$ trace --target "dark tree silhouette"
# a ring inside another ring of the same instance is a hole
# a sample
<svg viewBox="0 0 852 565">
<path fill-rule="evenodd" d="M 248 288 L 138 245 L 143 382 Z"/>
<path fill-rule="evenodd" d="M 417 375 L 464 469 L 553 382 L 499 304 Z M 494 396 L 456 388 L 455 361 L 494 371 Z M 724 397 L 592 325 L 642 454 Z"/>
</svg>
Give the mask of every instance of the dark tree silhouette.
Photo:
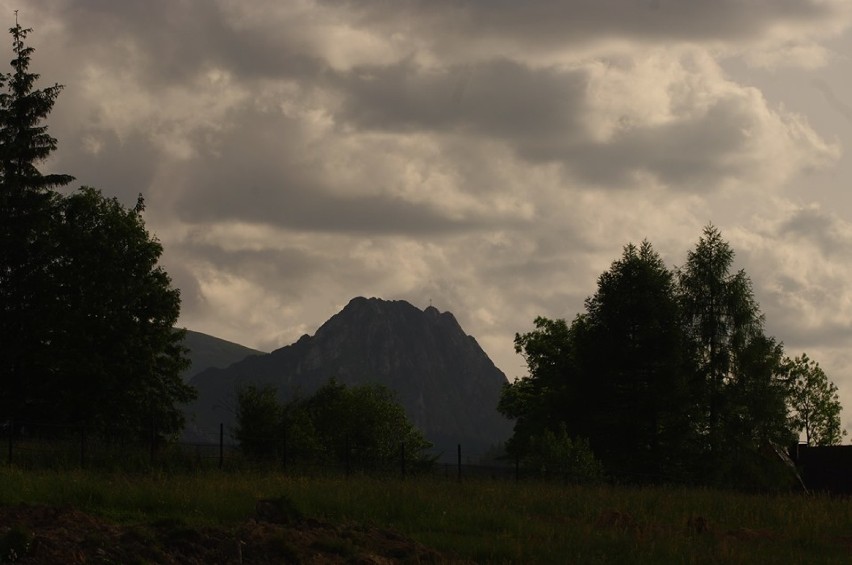
<svg viewBox="0 0 852 565">
<path fill-rule="evenodd" d="M 0 75 L 0 300 L 0 339 L 8 356 L 0 368 L 0 419 L 17 422 L 87 425 L 112 436 L 130 437 L 149 434 L 153 423 L 162 435 L 174 435 L 184 422 L 174 403 L 190 401 L 194 391 L 180 380 L 179 372 L 188 364 L 181 343 L 183 333 L 174 331 L 180 304 L 179 290 L 171 288 L 169 276 L 157 264 L 163 247 L 147 232 L 141 214 L 145 207 L 141 198 L 131 210 L 87 186 L 66 197 L 53 190 L 72 182 L 73 176 L 41 173 L 38 167 L 58 146 L 43 124 L 62 88 L 59 84 L 42 90 L 34 88 L 39 75 L 28 71 L 33 49 L 24 43 L 29 31 L 16 24 L 10 31 L 13 41 L 12 72 Z"/>
</svg>

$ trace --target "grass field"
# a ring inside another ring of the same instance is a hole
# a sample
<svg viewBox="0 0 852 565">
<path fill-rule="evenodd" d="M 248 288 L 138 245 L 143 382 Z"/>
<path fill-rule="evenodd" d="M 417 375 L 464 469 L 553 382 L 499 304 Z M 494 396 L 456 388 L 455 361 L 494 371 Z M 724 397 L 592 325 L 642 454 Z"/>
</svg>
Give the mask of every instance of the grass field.
<svg viewBox="0 0 852 565">
<path fill-rule="evenodd" d="M 187 473 L 111 474 L 88 471 L 28 471 L 6 468 L 0 471 L 0 505 L 23 503 L 69 506 L 122 523 L 138 523 L 169 519 L 196 526 L 233 526 L 253 516 L 257 499 L 287 497 L 303 516 L 339 523 L 356 523 L 395 530 L 441 552 L 469 562 L 500 563 L 847 563 L 852 562 L 852 509 L 848 500 L 798 495 L 749 495 L 720 491 L 671 487 L 637 488 L 606 486 L 570 486 L 557 484 L 483 480 L 458 481 L 436 477 L 382 480 L 364 477 L 300 478 L 271 473 Z"/>
</svg>

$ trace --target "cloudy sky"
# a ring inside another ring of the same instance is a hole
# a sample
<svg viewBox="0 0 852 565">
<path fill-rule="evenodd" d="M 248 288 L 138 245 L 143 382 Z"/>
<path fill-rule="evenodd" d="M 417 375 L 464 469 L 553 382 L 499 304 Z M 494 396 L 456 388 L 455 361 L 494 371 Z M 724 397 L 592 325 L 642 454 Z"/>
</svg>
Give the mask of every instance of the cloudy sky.
<svg viewBox="0 0 852 565">
<path fill-rule="evenodd" d="M 44 170 L 68 173 L 131 206 L 140 191 L 147 198 L 146 222 L 166 247 L 163 262 L 183 295 L 183 326 L 268 351 L 315 329 L 355 296 L 378 296 L 451 311 L 510 378 L 525 375 L 523 360 L 513 352 L 513 335 L 530 329 L 535 315 L 573 318 L 625 244 L 648 238 L 670 266 L 681 265 L 709 221 L 719 227 L 753 281 L 770 333 L 783 341 L 790 356 L 808 352 L 841 388 L 847 427 L 852 428 L 852 165 L 852 11 L 849 0 L 528 0 L 336 0 L 30 0 L 25 3 L 0 0 L 0 17 L 11 27 L 16 7 L 35 50 L 32 67 L 48 83 L 67 85 L 48 123 L 61 146 Z"/>
</svg>

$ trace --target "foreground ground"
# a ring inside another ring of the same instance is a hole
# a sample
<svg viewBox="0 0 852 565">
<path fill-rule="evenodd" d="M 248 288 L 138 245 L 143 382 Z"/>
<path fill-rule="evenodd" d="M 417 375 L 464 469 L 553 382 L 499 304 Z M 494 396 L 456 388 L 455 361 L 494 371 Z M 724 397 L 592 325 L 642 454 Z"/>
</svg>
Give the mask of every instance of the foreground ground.
<svg viewBox="0 0 852 565">
<path fill-rule="evenodd" d="M 274 510 L 264 512 L 262 505 L 257 515 L 234 527 L 191 527 L 178 520 L 161 520 L 148 524 L 120 525 L 71 508 L 21 504 L 0 509 L 0 563 L 127 563 L 189 564 L 236 563 L 340 563 L 381 564 L 402 562 L 423 563 L 454 561 L 448 557 L 394 532 L 357 525 L 334 525 L 317 520 L 296 518 Z"/>
<path fill-rule="evenodd" d="M 629 487 L 436 477 L 296 476 L 273 472 L 163 472 L 131 473 L 75 470 L 39 471 L 0 467 L 0 560 L 28 563 L 455 563 L 721 563 L 852 563 L 852 503 L 849 499 L 797 494 L 750 494 L 690 487 Z"/>
</svg>

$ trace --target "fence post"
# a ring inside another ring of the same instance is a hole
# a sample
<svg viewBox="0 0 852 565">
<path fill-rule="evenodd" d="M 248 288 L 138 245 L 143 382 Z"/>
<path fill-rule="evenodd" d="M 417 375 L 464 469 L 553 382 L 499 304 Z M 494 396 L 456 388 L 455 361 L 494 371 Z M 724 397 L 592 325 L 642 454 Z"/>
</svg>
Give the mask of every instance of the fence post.
<svg viewBox="0 0 852 565">
<path fill-rule="evenodd" d="M 224 457 L 224 427 L 223 423 L 220 423 L 219 438 L 219 466 L 220 471 L 223 467 Z"/>
<path fill-rule="evenodd" d="M 80 429 L 80 468 L 83 469 L 85 468 L 86 458 L 86 427 L 84 424 Z"/>
<path fill-rule="evenodd" d="M 348 478 L 351 474 L 350 446 L 349 436 L 348 433 L 346 437 L 345 448 L 345 469 L 346 475 Z"/>
<path fill-rule="evenodd" d="M 515 482 L 519 482 L 520 478 L 519 465 L 519 455 L 515 455 Z"/>
<path fill-rule="evenodd" d="M 155 418 L 153 413 L 151 417 L 150 428 L 150 464 L 153 466 L 155 460 L 156 440 L 156 433 Z"/>
<path fill-rule="evenodd" d="M 11 467 L 13 460 L 13 441 L 15 430 L 15 424 L 14 419 L 12 419 L 9 426 L 8 449 L 8 463 Z"/>
<path fill-rule="evenodd" d="M 286 471 L 287 467 L 287 448 L 288 450 L 287 441 L 287 428 L 286 423 L 282 428 L 282 450 L 281 457 L 282 471 Z"/>
<path fill-rule="evenodd" d="M 404 480 L 406 474 L 406 466 L 405 447 L 405 443 L 401 441 L 400 446 L 400 453 L 401 475 Z"/>
<path fill-rule="evenodd" d="M 458 464 L 457 477 L 459 481 L 461 481 L 462 475 L 462 451 L 461 444 L 458 444 L 457 449 L 457 458 Z"/>
</svg>

